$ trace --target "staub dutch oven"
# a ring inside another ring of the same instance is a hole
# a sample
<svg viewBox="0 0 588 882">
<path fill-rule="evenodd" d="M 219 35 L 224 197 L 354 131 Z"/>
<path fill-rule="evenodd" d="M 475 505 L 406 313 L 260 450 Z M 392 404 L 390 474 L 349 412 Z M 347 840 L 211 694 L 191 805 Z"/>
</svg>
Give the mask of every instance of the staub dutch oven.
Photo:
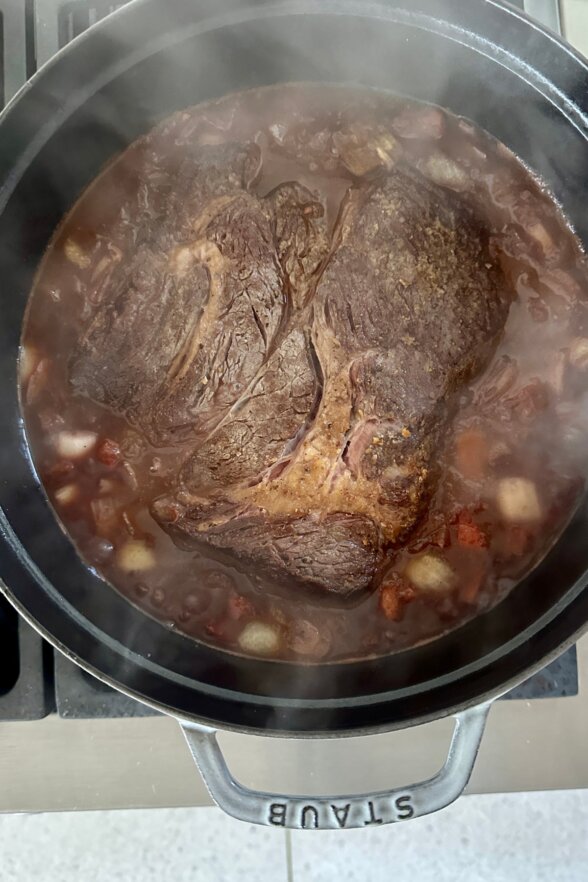
<svg viewBox="0 0 588 882">
<path fill-rule="evenodd" d="M 430 644 L 386 658 L 353 663 L 302 666 L 243 658 L 202 646 L 148 618 L 84 566 L 55 519 L 31 462 L 19 409 L 16 372 L 21 320 L 35 270 L 58 220 L 107 161 L 165 114 L 229 91 L 284 81 L 359 82 L 439 104 L 471 118 L 504 142 L 548 182 L 584 243 L 588 245 L 588 66 L 571 48 L 512 8 L 490 0 L 394 0 L 385 3 L 362 0 L 222 0 L 135 0 L 65 48 L 26 85 L 0 118 L 0 241 L 2 284 L 0 296 L 1 420 L 0 473 L 0 575 L 7 598 L 53 645 L 108 684 L 180 720 L 191 749 L 215 800 L 231 815 L 254 822 L 286 827 L 352 828 L 374 819 L 387 823 L 422 815 L 447 805 L 460 794 L 469 779 L 491 700 L 547 663 L 576 639 L 588 624 L 588 506 L 584 499 L 564 534 L 540 565 L 496 609 Z M 399 790 L 362 795 L 295 798 L 249 791 L 231 778 L 214 736 L 217 728 L 305 738 L 369 733 L 409 726 L 453 713 L 457 721 L 446 765 L 433 779 Z"/>
</svg>

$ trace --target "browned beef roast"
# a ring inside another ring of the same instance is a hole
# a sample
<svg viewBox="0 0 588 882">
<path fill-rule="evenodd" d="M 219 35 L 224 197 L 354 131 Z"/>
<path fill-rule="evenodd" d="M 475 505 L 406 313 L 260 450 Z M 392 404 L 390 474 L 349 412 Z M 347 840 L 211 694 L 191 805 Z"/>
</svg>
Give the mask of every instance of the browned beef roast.
<svg viewBox="0 0 588 882">
<path fill-rule="evenodd" d="M 166 175 L 157 174 L 159 211 L 137 232 L 137 248 L 113 269 L 70 366 L 73 388 L 121 412 L 156 443 L 181 442 L 187 451 L 174 488 L 154 504 L 153 514 L 181 546 L 198 547 L 285 584 L 350 598 L 373 587 L 385 548 L 405 537 L 418 519 L 434 485 L 435 454 L 443 438 L 458 388 L 484 365 L 505 322 L 508 304 L 501 292 L 500 273 L 488 249 L 487 237 L 460 196 L 427 181 L 416 172 L 393 164 L 390 150 L 377 173 L 369 162 L 369 174 L 350 187 L 334 228 L 328 236 L 322 201 L 298 183 L 283 184 L 262 199 L 251 190 L 257 164 L 255 146 L 201 147 Z"/>
</svg>

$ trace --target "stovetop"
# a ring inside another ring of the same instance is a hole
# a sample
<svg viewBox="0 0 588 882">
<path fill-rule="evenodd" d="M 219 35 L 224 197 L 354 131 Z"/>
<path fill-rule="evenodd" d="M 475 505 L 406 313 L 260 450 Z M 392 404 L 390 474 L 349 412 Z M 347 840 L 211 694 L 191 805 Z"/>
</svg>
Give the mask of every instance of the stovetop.
<svg viewBox="0 0 588 882">
<path fill-rule="evenodd" d="M 203 804 L 210 801 L 191 764 L 176 725 L 149 708 L 114 691 L 55 652 L 0 597 L 0 810 L 32 810 L 126 806 Z M 584 670 L 588 677 L 588 638 L 509 694 L 493 710 L 472 787 L 479 791 L 578 786 L 588 786 L 588 756 L 585 765 L 582 734 L 588 724 L 588 707 L 581 697 Z M 412 732 L 373 737 L 368 760 L 347 759 L 356 739 L 328 743 L 328 752 L 317 741 L 303 747 L 287 739 L 264 739 L 241 736 L 229 734 L 227 747 L 231 763 L 231 744 L 238 772 L 240 766 L 245 783 L 271 788 L 274 778 L 283 775 L 292 791 L 329 788 L 331 778 L 340 786 L 342 776 L 349 791 L 367 786 L 371 774 L 378 783 L 381 766 L 389 763 L 392 743 L 402 751 L 404 773 L 422 775 L 424 755 L 434 771 L 437 753 L 442 754 L 448 721 L 439 721 L 429 727 L 420 727 Z M 124 4 L 99 0 L 0 0 L 0 103 L 6 103 L 42 63 L 96 21 Z M 526 0 L 525 9 L 556 31 L 560 27 L 558 0 Z M 575 732 L 578 750 L 561 755 L 559 744 L 563 730 Z M 19 772 L 26 763 L 30 775 Z M 285 767 L 284 751 L 291 752 Z M 513 3 L 523 9 L 523 0 Z"/>
<path fill-rule="evenodd" d="M 0 720 L 26 720 L 39 719 L 54 711 L 64 718 L 116 718 L 154 715 L 154 711 L 113 690 L 77 667 L 42 641 L 14 612 L 5 600 L 0 599 Z M 103 0 L 0 0 L 0 99 L 7 102 L 28 77 L 57 51 L 97 21 L 124 4 Z M 505 697 L 511 699 L 531 699 L 575 695 L 578 689 L 576 650 L 572 648 L 566 654 Z M 553 26 L 553 11 L 558 6 L 543 0 L 528 0 L 528 4 L 548 15 Z"/>
</svg>

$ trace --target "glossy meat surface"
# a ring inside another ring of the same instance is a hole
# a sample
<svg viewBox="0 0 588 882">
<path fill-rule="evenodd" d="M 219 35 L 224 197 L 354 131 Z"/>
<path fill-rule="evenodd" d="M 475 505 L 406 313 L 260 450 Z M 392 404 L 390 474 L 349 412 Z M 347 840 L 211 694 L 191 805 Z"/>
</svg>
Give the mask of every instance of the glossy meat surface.
<svg viewBox="0 0 588 882">
<path fill-rule="evenodd" d="M 162 225 L 148 216 L 136 228 L 137 247 L 117 262 L 70 364 L 73 389 L 123 414 L 156 444 L 185 443 L 187 454 L 174 488 L 153 505 L 153 515 L 181 544 L 194 543 L 250 564 L 270 578 L 348 597 L 371 589 L 386 546 L 401 539 L 415 524 L 434 486 L 433 458 L 450 415 L 456 391 L 486 363 L 506 319 L 508 304 L 500 294 L 500 272 L 489 252 L 487 235 L 459 195 L 429 181 L 417 171 L 390 160 L 361 166 L 355 145 L 356 180 L 344 196 L 336 221 L 328 231 L 321 199 L 297 182 L 283 183 L 261 198 L 253 192 L 256 144 L 208 146 L 184 160 L 178 170 L 170 170 Z M 180 199 L 181 184 L 186 185 L 186 202 Z M 161 163 L 160 186 L 167 170 Z"/>
</svg>

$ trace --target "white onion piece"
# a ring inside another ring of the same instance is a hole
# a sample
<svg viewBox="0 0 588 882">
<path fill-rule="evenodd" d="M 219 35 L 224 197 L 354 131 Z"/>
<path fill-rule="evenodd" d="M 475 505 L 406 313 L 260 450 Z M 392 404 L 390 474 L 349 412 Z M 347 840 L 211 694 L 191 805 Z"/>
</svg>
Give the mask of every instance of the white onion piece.
<svg viewBox="0 0 588 882">
<path fill-rule="evenodd" d="M 413 558 L 409 563 L 405 571 L 405 575 L 417 589 L 427 592 L 444 592 L 450 590 L 455 583 L 455 573 L 447 561 L 435 554 L 426 553 Z"/>
<path fill-rule="evenodd" d="M 272 124 L 269 128 L 269 130 L 275 140 L 278 144 L 283 145 L 285 137 L 287 133 L 287 127 L 282 124 Z"/>
<path fill-rule="evenodd" d="M 252 621 L 245 626 L 239 638 L 239 645 L 241 649 L 248 653 L 257 655 L 268 656 L 275 654 L 278 650 L 280 646 L 280 637 L 277 629 L 268 624 L 258 621 Z"/>
<path fill-rule="evenodd" d="M 569 356 L 569 360 L 576 368 L 581 369 L 588 368 L 588 338 L 582 338 L 575 338 L 570 345 Z"/>
<path fill-rule="evenodd" d="M 542 512 L 540 502 L 535 484 L 528 479 L 521 477 L 502 478 L 498 483 L 496 496 L 499 509 L 502 515 L 507 521 L 515 523 L 526 522 L 535 522 L 541 520 Z"/>
<path fill-rule="evenodd" d="M 555 252 L 556 248 L 554 241 L 544 224 L 537 220 L 531 223 L 527 228 L 528 233 L 537 243 L 541 248 L 545 256 L 550 256 Z"/>
<path fill-rule="evenodd" d="M 46 358 L 41 358 L 36 364 L 29 377 L 26 387 L 25 401 L 29 405 L 34 403 L 45 389 L 49 376 L 50 361 Z"/>
<path fill-rule="evenodd" d="M 569 355 L 567 355 L 565 351 L 561 351 L 555 356 L 549 378 L 549 383 L 555 393 L 558 397 L 562 396 L 565 388 L 566 372 L 567 371 Z M 586 366 L 588 366 L 588 341 L 586 341 L 587 345 L 586 354 Z"/>
<path fill-rule="evenodd" d="M 359 142 L 351 137 L 340 139 L 341 143 L 337 143 L 344 166 L 354 175 L 360 177 L 381 167 L 391 169 L 401 151 L 397 141 L 393 136 L 383 134 L 363 143 Z"/>
<path fill-rule="evenodd" d="M 287 641 L 290 648 L 299 655 L 304 655 L 311 656 L 324 654 L 324 652 L 328 646 L 321 652 L 323 640 L 317 627 L 307 620 L 299 620 L 292 623 L 288 633 Z"/>
<path fill-rule="evenodd" d="M 20 348 L 19 361 L 19 375 L 21 383 L 25 383 L 29 380 L 39 361 L 39 353 L 32 347 L 28 346 L 24 346 Z"/>
<path fill-rule="evenodd" d="M 62 431 L 57 436 L 55 444 L 58 454 L 66 459 L 80 459 L 89 455 L 93 450 L 96 444 L 97 438 L 97 434 L 89 431 Z"/>
<path fill-rule="evenodd" d="M 74 484 L 68 484 L 56 490 L 54 494 L 54 498 L 57 504 L 61 506 L 66 506 L 71 504 L 77 499 L 79 492 L 79 488 Z"/>
<path fill-rule="evenodd" d="M 112 480 L 107 478 L 101 478 L 98 485 L 98 492 L 102 495 L 115 493 L 117 487 L 116 483 Z"/>
<path fill-rule="evenodd" d="M 84 252 L 80 245 L 71 238 L 68 238 L 65 242 L 63 248 L 66 259 L 80 268 L 80 269 L 84 269 L 88 268 L 91 262 L 91 258 Z"/>
<path fill-rule="evenodd" d="M 153 551 L 143 540 L 131 540 L 124 545 L 118 550 L 117 557 L 117 562 L 121 569 L 130 572 L 146 571 L 155 567 L 156 559 Z"/>
<path fill-rule="evenodd" d="M 441 186 L 447 187 L 456 191 L 463 191 L 467 189 L 471 186 L 471 181 L 469 176 L 465 170 L 454 161 L 439 151 L 431 154 L 424 162 L 419 164 L 420 170 L 430 179 L 435 183 Z"/>
</svg>

